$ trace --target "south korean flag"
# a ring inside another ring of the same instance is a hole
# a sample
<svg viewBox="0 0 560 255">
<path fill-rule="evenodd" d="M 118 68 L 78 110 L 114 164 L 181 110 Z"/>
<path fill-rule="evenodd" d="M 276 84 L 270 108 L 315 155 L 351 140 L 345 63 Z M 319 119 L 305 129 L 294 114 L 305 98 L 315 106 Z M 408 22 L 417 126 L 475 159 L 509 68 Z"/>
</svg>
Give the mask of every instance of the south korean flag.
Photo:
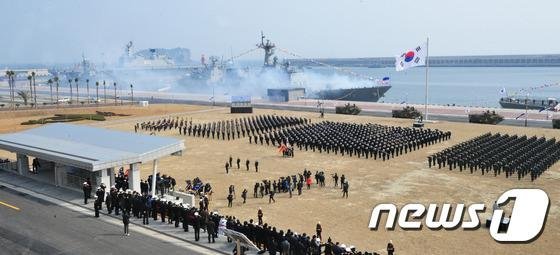
<svg viewBox="0 0 560 255">
<path fill-rule="evenodd" d="M 398 56 L 396 56 L 396 61 L 395 63 L 396 71 L 402 71 L 414 67 L 419 66 L 423 66 L 426 64 L 427 48 L 427 43 L 423 43 L 423 44 L 413 49 L 405 51 L 405 52 Z"/>
</svg>

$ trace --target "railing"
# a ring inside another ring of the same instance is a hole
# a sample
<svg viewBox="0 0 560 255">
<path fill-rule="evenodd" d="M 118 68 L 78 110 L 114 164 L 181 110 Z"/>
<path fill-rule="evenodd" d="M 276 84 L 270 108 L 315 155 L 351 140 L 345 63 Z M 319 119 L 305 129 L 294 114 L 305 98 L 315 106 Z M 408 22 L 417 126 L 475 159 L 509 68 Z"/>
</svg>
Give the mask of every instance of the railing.
<svg viewBox="0 0 560 255">
<path fill-rule="evenodd" d="M 67 173 L 66 176 L 66 181 L 65 186 L 66 186 L 77 189 L 81 189 L 83 184 L 87 179 L 88 178 L 83 176 Z M 92 187 L 96 187 L 97 185 L 95 178 L 93 178 L 92 180 L 91 178 L 91 183 Z"/>
<path fill-rule="evenodd" d="M 3 162 L 5 163 L 0 163 L 0 170 L 9 171 L 16 171 L 17 173 L 17 162 Z"/>
</svg>

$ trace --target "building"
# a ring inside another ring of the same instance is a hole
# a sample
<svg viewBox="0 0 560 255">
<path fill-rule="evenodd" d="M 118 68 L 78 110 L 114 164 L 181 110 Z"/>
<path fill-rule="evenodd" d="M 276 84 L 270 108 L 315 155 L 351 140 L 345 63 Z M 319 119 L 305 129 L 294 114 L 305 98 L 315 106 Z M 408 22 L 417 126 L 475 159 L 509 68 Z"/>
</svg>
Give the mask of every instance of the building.
<svg viewBox="0 0 560 255">
<path fill-rule="evenodd" d="M 267 95 L 270 101 L 277 102 L 286 102 L 300 99 L 305 97 L 305 88 L 283 88 L 279 89 L 268 89 L 267 91 Z"/>
<path fill-rule="evenodd" d="M 16 169 L 19 174 L 51 183 L 63 187 L 80 190 L 83 182 L 89 178 L 94 188 L 102 183 L 109 187 L 115 184 L 115 172 L 122 167 L 128 172 L 128 180 L 130 189 L 140 192 L 140 165 L 144 163 L 153 162 L 153 174 L 157 172 L 158 159 L 171 155 L 180 155 L 185 148 L 184 142 L 174 138 L 151 136 L 88 126 L 56 123 L 43 126 L 15 133 L 0 135 L 0 149 L 15 153 L 17 157 Z M 30 161 L 39 163 L 35 173 L 30 172 Z M 152 193 L 155 188 L 152 184 Z"/>
</svg>

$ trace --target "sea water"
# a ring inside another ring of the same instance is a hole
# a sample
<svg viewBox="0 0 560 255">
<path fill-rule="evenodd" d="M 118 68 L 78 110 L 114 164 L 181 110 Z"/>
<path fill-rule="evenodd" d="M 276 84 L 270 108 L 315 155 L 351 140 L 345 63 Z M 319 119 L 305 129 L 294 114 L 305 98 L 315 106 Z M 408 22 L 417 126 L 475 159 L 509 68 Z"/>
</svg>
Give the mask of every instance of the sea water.
<svg viewBox="0 0 560 255">
<path fill-rule="evenodd" d="M 560 85 L 544 88 L 538 88 L 545 84 L 560 84 L 560 67 L 430 67 L 428 74 L 429 104 L 452 104 L 464 106 L 476 106 L 499 107 L 499 98 L 506 95 L 500 92 L 505 88 L 505 92 L 510 96 L 514 95 L 520 98 L 527 96 L 532 97 L 546 98 L 551 97 L 560 98 Z M 425 67 L 418 67 L 399 72 L 392 68 L 343 68 L 338 71 L 325 67 L 314 67 L 305 71 L 324 73 L 335 72 L 352 75 L 352 73 L 358 74 L 363 77 L 371 77 L 375 79 L 380 79 L 384 77 L 390 77 L 391 88 L 380 101 L 394 103 L 418 103 L 423 104 L 425 99 Z M 530 93 L 522 91 L 523 88 Z M 537 88 L 532 90 L 529 88 Z"/>
</svg>

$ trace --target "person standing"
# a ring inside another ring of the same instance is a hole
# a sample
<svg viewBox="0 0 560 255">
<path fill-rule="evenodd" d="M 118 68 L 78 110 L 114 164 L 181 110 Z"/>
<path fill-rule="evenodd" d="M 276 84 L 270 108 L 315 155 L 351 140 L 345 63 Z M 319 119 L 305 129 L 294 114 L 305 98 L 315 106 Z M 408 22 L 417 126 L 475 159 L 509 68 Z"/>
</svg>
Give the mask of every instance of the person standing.
<svg viewBox="0 0 560 255">
<path fill-rule="evenodd" d="M 144 225 L 148 225 L 149 223 L 149 217 L 151 209 L 152 203 L 152 198 L 149 196 L 145 196 L 143 200 L 142 201 L 143 205 L 142 212 L 143 223 Z"/>
<path fill-rule="evenodd" d="M 130 217 L 128 213 L 124 212 L 123 212 L 122 216 L 124 227 L 124 232 L 123 236 L 129 236 L 129 225 Z"/>
<path fill-rule="evenodd" d="M 233 196 L 231 192 L 227 197 L 228 203 L 228 207 L 232 207 Z"/>
<path fill-rule="evenodd" d="M 236 162 L 237 164 L 237 169 L 240 169 L 240 163 L 241 161 L 238 157 Z"/>
<path fill-rule="evenodd" d="M 234 198 L 236 198 L 235 192 L 235 188 L 234 185 L 230 185 L 229 188 L 229 194 L 233 194 Z"/>
<path fill-rule="evenodd" d="M 246 203 L 247 193 L 248 192 L 247 189 L 244 189 L 242 192 L 243 204 L 244 204 Z"/>
<path fill-rule="evenodd" d="M 260 185 L 259 187 L 259 183 L 255 183 L 254 188 L 254 192 L 253 194 L 255 199 L 256 198 L 258 197 L 258 192 Z"/>
<path fill-rule="evenodd" d="M 346 181 L 342 184 L 343 188 L 343 193 L 342 197 L 348 198 L 348 192 L 349 186 L 348 181 Z"/>
<path fill-rule="evenodd" d="M 229 166 L 230 166 L 228 162 L 226 162 L 225 165 L 226 174 L 230 173 L 229 172 Z"/>
<path fill-rule="evenodd" d="M 84 181 L 82 189 L 84 194 L 84 204 L 87 204 L 88 202 L 88 200 L 90 192 L 90 188 L 88 183 Z"/>
<path fill-rule="evenodd" d="M 229 164 L 232 168 L 233 166 L 233 165 L 232 162 L 233 164 L 232 159 L 233 161 L 231 154 L 229 157 Z"/>
<path fill-rule="evenodd" d="M 249 170 L 250 161 L 247 159 L 245 163 L 246 165 L 246 171 L 250 171 Z"/>
<path fill-rule="evenodd" d="M 319 221 L 316 226 L 316 230 L 317 236 L 320 240 L 322 240 L 322 236 L 321 235 L 322 231 L 322 227 L 320 221 Z"/>
<path fill-rule="evenodd" d="M 255 171 L 258 172 L 258 168 L 259 162 L 256 160 L 254 164 L 255 166 Z"/>
<path fill-rule="evenodd" d="M 200 228 L 201 224 L 199 214 L 198 212 L 195 212 L 194 215 L 195 216 L 193 222 L 193 226 L 195 234 L 195 241 L 199 241 L 200 235 Z"/>
<path fill-rule="evenodd" d="M 37 174 L 38 172 L 38 170 L 41 166 L 38 159 L 36 158 L 34 158 L 32 162 L 32 173 Z"/>
<path fill-rule="evenodd" d="M 274 196 L 275 192 L 274 190 L 270 190 L 269 193 L 269 203 L 270 205 L 271 201 L 275 203 L 275 201 Z"/>
<path fill-rule="evenodd" d="M 102 202 L 100 198 L 98 197 L 95 201 L 94 203 L 95 217 L 99 218 L 99 212 L 102 206 Z"/>
<path fill-rule="evenodd" d="M 209 219 L 208 220 L 206 223 L 207 232 L 208 236 L 208 243 L 215 243 L 215 224 L 213 220 Z"/>
<path fill-rule="evenodd" d="M 288 186 L 289 198 L 292 198 L 292 194 L 293 186 L 292 182 L 288 182 Z"/>
<path fill-rule="evenodd" d="M 101 204 L 104 201 L 105 197 L 105 192 L 103 188 L 99 187 L 98 187 L 96 191 L 96 196 L 97 196 L 96 200 L 100 200 Z"/>
<path fill-rule="evenodd" d="M 391 239 L 387 245 L 387 249 L 388 255 L 393 255 L 395 250 L 393 243 L 392 245 L 392 241 Z"/>
<path fill-rule="evenodd" d="M 259 207 L 258 212 L 258 225 L 263 225 L 263 215 L 262 208 Z"/>
</svg>

